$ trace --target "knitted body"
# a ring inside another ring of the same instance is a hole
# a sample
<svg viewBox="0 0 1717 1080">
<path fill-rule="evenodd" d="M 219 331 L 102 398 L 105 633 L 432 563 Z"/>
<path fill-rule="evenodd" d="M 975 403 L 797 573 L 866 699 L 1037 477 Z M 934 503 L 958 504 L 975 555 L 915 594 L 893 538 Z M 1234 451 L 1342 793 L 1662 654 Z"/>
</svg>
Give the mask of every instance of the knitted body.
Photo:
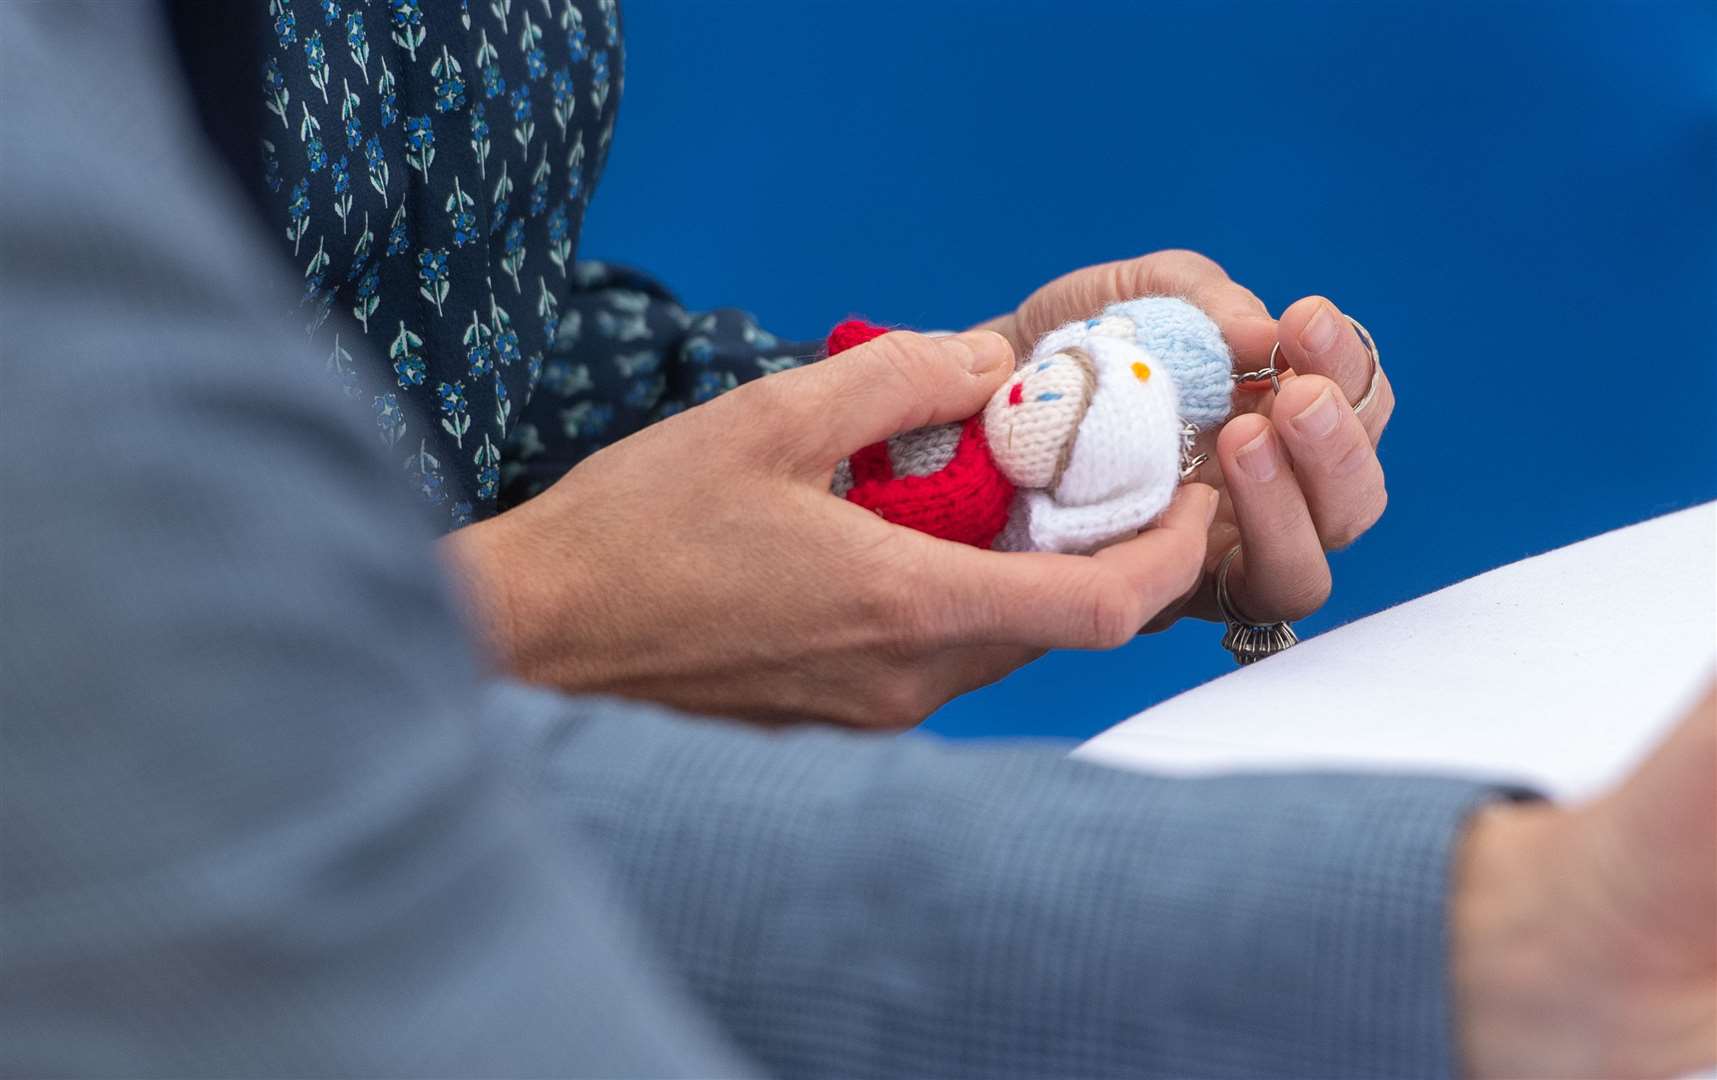
<svg viewBox="0 0 1717 1080">
<path fill-rule="evenodd" d="M 1231 355 L 1215 324 L 1196 307 L 1173 297 L 1150 297 L 1113 305 L 1096 318 L 1070 323 L 1046 335 L 981 413 L 964 422 L 921 429 L 863 448 L 837 470 L 832 490 L 890 521 L 947 539 L 1005 550 L 1086 552 L 1145 527 L 1166 507 L 1180 478 L 1184 434 L 1213 428 L 1227 418 L 1232 404 Z M 852 319 L 837 326 L 828 339 L 830 356 L 880 335 L 887 329 Z"/>
</svg>

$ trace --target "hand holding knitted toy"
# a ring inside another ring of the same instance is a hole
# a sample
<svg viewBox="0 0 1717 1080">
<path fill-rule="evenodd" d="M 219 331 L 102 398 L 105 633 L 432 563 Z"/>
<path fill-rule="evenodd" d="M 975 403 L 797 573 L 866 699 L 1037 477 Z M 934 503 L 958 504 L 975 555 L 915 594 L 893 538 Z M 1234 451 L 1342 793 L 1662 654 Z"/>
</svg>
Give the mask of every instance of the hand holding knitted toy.
<svg viewBox="0 0 1717 1080">
<path fill-rule="evenodd" d="M 1044 395 L 1079 390 L 1077 356 L 1042 370 L 1013 362 L 1057 326 L 1142 294 L 1180 296 L 1211 316 L 1241 372 L 1264 366 L 1279 329 L 1260 304 L 1208 261 L 1179 252 L 1077 271 L 1038 290 L 1016 311 L 986 325 L 1013 346 L 983 332 L 938 339 L 900 332 L 834 359 L 769 376 L 644 430 L 587 459 L 536 500 L 444 540 L 453 567 L 482 603 L 472 610 L 496 657 L 517 675 L 577 692 L 618 693 L 726 715 L 891 727 L 915 721 L 957 693 L 999 678 L 1047 648 L 1108 648 L 1187 613 L 1215 615 L 1208 582 L 1215 562 L 1242 536 L 1247 548 L 1232 577 L 1241 608 L 1259 618 L 1293 618 L 1319 606 L 1329 585 L 1323 549 L 1358 535 L 1382 507 L 1382 476 L 1372 446 L 1393 404 L 1387 384 L 1362 419 L 1351 412 L 1370 376 L 1370 358 L 1332 303 L 1313 297 L 1288 307 L 1279 323 L 1283 359 L 1299 373 L 1280 390 L 1235 395 L 1237 414 L 1192 448 L 1211 455 L 1152 528 L 1085 556 L 1000 552 L 935 541 L 827 493 L 832 474 L 863 481 L 861 463 L 895 469 L 897 453 L 952 460 L 960 440 L 891 437 L 928 426 L 960 432 L 979 423 L 1001 387 L 1044 409 L 1045 431 L 1068 430 Z M 649 513 L 592 513 L 590 508 L 641 506 Z"/>
<path fill-rule="evenodd" d="M 519 508 L 461 530 L 443 542 L 468 596 L 484 598 L 473 612 L 494 654 L 518 677 L 576 692 L 621 694 L 719 715 L 772 720 L 819 720 L 865 727 L 898 727 L 917 721 L 955 695 L 999 678 L 1049 648 L 1115 648 L 1197 582 L 1215 496 L 1204 484 L 1183 485 L 1157 527 L 1088 557 L 1001 553 L 936 541 L 826 494 L 836 462 L 899 432 L 951 422 L 976 414 L 1015 371 L 1013 351 L 998 334 L 976 332 L 939 338 L 899 332 L 820 362 L 758 380 L 601 450 Z"/>
<path fill-rule="evenodd" d="M 1259 621 L 1300 618 L 1319 608 L 1329 593 L 1331 578 L 1326 552 L 1349 543 L 1375 523 L 1386 502 L 1383 473 L 1375 449 L 1393 410 L 1394 396 L 1385 372 L 1375 399 L 1360 417 L 1350 409 L 1367 391 L 1373 368 L 1371 356 L 1341 310 L 1328 299 L 1313 294 L 1288 305 L 1277 321 L 1254 294 L 1233 280 L 1214 261 L 1191 251 L 1169 250 L 1078 269 L 1046 283 L 1012 311 L 981 325 L 1006 335 L 1022 356 L 1055 327 L 1096 314 L 1111 304 L 1138 296 L 1176 296 L 1196 305 L 1215 322 L 1232 352 L 1236 372 L 1254 371 L 1267 365 L 1273 346 L 1280 342 L 1279 362 L 1296 373 L 1282 380 L 1281 390 L 1236 395 L 1236 414 L 1195 448 L 1211 456 L 1192 477 L 1216 487 L 1224 496 L 1208 537 L 1206 573 L 1199 589 L 1154 621 L 1149 630 L 1171 625 L 1181 615 L 1218 619 L 1213 571 L 1225 553 L 1243 540 L 1244 550 L 1228 577 L 1240 610 Z"/>
</svg>

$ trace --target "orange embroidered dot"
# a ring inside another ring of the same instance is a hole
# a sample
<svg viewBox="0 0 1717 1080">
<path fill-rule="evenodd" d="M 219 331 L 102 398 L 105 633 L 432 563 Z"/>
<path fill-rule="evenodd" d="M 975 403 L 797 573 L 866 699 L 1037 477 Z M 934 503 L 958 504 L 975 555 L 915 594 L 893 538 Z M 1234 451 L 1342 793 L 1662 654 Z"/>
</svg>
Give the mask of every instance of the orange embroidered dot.
<svg viewBox="0 0 1717 1080">
<path fill-rule="evenodd" d="M 1151 375 L 1151 370 L 1145 363 L 1136 361 L 1131 366 L 1132 372 L 1140 383 L 1147 381 Z"/>
</svg>

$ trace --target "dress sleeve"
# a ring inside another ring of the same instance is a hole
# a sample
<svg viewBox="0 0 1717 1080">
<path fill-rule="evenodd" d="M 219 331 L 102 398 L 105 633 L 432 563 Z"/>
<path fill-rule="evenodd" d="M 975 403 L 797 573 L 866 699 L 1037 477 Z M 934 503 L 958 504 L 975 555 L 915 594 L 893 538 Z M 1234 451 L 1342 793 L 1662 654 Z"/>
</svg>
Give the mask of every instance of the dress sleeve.
<svg viewBox="0 0 1717 1080">
<path fill-rule="evenodd" d="M 1067 759 L 1048 747 L 988 747 L 828 731 L 760 732 L 618 703 L 570 702 L 539 691 L 501 686 L 490 703 L 495 730 L 554 828 L 599 845 L 666 960 L 729 1036 L 774 1075 L 801 1077 L 1297 1076 L 1444 1077 L 1460 1072 L 1448 983 L 1447 903 L 1452 853 L 1473 808 L 1511 793 L 1463 779 L 1338 773 L 1190 778 L 1139 776 Z"/>
<path fill-rule="evenodd" d="M 656 421 L 710 399 L 749 380 L 806 362 L 820 354 L 821 341 L 787 341 L 761 328 L 750 314 L 733 308 L 688 312 L 660 282 L 641 272 L 608 262 L 578 262 L 572 275 L 576 290 L 561 304 L 556 331 L 539 380 L 503 454 L 501 509 L 506 509 L 538 493 L 591 453 Z"/>
</svg>

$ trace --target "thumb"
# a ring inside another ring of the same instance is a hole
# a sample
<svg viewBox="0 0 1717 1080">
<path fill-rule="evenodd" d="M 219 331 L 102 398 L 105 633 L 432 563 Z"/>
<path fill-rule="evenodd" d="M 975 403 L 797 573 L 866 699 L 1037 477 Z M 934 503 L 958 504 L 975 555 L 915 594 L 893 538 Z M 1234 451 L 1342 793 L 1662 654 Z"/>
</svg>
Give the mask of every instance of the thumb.
<svg viewBox="0 0 1717 1080">
<path fill-rule="evenodd" d="M 864 446 L 919 427 L 963 420 L 979 412 L 1014 369 L 1014 353 L 1005 338 L 991 331 L 970 331 L 958 334 L 933 337 L 909 332 L 891 332 L 825 360 L 771 377 L 781 415 L 780 429 L 798 434 L 791 441 L 800 465 L 817 471 L 825 470 Z"/>
</svg>

